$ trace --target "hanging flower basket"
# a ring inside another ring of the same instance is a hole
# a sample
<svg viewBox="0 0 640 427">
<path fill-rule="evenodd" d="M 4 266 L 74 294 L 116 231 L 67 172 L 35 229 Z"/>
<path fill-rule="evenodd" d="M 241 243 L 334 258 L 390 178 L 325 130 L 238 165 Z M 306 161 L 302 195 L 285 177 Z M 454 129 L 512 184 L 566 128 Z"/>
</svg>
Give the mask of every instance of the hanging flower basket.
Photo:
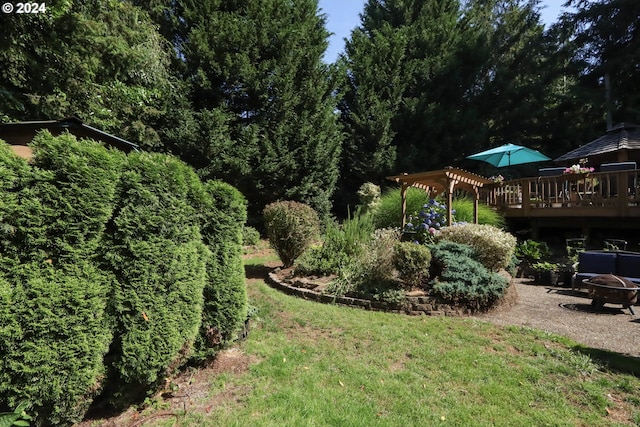
<svg viewBox="0 0 640 427">
<path fill-rule="evenodd" d="M 583 179 L 587 177 L 589 173 L 594 171 L 594 168 L 590 167 L 586 167 L 581 164 L 577 164 L 569 167 L 565 169 L 563 173 L 563 177 L 568 181 L 575 182 Z"/>
</svg>

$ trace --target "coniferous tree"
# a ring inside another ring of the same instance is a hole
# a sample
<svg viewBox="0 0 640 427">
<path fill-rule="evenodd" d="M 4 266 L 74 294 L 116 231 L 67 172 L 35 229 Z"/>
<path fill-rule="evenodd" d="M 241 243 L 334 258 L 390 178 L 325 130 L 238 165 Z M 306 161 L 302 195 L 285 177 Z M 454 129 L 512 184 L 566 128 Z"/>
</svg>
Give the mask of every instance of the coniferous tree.
<svg viewBox="0 0 640 427">
<path fill-rule="evenodd" d="M 330 68 L 322 60 L 328 37 L 324 18 L 318 14 L 317 1 L 255 0 L 227 1 L 209 0 L 202 2 L 176 1 L 164 10 L 153 4 L 144 5 L 157 17 L 165 37 L 173 43 L 178 59 L 174 69 L 190 86 L 190 104 L 170 134 L 173 148 L 184 158 L 195 163 L 206 178 L 218 178 L 234 184 L 247 196 L 251 214 L 256 215 L 269 202 L 280 199 L 299 200 L 326 214 L 331 208 L 330 200 L 336 184 L 342 137 L 335 113 L 334 83 Z"/>
<path fill-rule="evenodd" d="M 0 111 L 4 121 L 15 120 L 56 119 L 76 115 L 89 124 L 137 143 L 146 148 L 158 147 L 161 143 L 158 129 L 179 91 L 175 90 L 177 84 L 168 73 L 169 47 L 161 38 L 147 13 L 127 2 L 106 2 L 95 0 L 86 2 L 53 2 L 46 13 L 27 15 L 0 15 L 0 22 L 7 35 L 0 42 L 0 67 L 5 78 L 0 81 Z"/>
<path fill-rule="evenodd" d="M 579 68 L 581 89 L 592 92 L 593 103 L 599 107 L 601 122 L 605 122 L 605 114 L 609 111 L 612 123 L 626 121 L 640 121 L 640 80 L 638 76 L 638 64 L 640 64 L 640 3 L 633 0 L 599 0 L 595 1 L 573 0 L 569 4 L 575 8 L 575 12 L 565 14 L 561 23 L 565 33 L 571 36 L 567 41 L 568 48 L 573 50 L 573 63 Z M 607 90 L 609 94 L 609 101 L 607 104 Z"/>
<path fill-rule="evenodd" d="M 363 155 L 376 160 L 384 159 L 384 173 L 376 161 L 364 163 L 359 175 L 376 177 L 379 182 L 387 171 L 413 172 L 442 168 L 449 165 L 474 165 L 465 161 L 465 156 L 478 150 L 508 142 L 518 143 L 541 148 L 547 141 L 549 130 L 541 121 L 548 98 L 549 89 L 559 77 L 559 69 L 546 67 L 545 56 L 555 49 L 546 37 L 540 19 L 539 0 L 435 1 L 370 0 L 365 7 L 360 26 L 348 41 L 344 61 L 347 79 L 341 104 L 342 119 L 349 134 L 343 166 L 343 174 L 357 162 L 348 160 Z M 377 126 L 356 126 L 369 120 Z M 347 183 L 353 192 L 361 183 Z M 369 52 L 383 52 L 377 56 Z"/>
</svg>

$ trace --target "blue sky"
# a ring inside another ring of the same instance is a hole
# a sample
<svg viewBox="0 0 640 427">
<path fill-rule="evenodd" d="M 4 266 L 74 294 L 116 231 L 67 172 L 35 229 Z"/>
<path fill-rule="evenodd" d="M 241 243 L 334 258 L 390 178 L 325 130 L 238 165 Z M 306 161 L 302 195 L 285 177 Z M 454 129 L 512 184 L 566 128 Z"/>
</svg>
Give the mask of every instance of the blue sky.
<svg viewBox="0 0 640 427">
<path fill-rule="evenodd" d="M 338 54 L 344 50 L 344 38 L 348 38 L 352 29 L 359 25 L 359 15 L 362 11 L 365 0 L 319 0 L 319 6 L 323 13 L 327 14 L 327 29 L 334 34 L 329 40 L 330 44 L 325 56 L 326 62 L 334 62 Z M 540 2 L 543 7 L 542 12 L 542 18 L 546 25 L 555 22 L 557 18 L 562 11 L 562 5 L 566 0 L 544 0 Z"/>
</svg>

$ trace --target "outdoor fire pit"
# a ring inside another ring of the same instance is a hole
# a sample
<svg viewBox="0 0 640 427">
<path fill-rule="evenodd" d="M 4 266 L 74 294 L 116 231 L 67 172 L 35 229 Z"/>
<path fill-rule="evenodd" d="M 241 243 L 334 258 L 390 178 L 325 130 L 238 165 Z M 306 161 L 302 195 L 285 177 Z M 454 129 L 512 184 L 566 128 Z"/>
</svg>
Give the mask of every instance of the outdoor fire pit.
<svg viewBox="0 0 640 427">
<path fill-rule="evenodd" d="M 583 282 L 588 288 L 588 294 L 592 301 L 592 306 L 597 310 L 601 310 L 605 303 L 620 304 L 629 309 L 631 314 L 635 315 L 633 305 L 637 303 L 640 287 L 636 284 L 628 280 L 612 275 L 602 275 L 583 280 Z"/>
</svg>

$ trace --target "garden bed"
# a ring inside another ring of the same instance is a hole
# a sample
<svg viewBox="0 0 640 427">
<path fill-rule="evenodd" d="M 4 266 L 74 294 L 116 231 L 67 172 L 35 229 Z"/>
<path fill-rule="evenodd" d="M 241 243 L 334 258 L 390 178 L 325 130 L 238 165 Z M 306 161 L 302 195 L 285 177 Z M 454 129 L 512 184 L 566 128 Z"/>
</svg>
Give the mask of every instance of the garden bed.
<svg viewBox="0 0 640 427">
<path fill-rule="evenodd" d="M 470 306 L 456 304 L 439 297 L 427 294 L 424 290 L 415 289 L 407 292 L 404 301 L 397 303 L 386 302 L 374 299 L 373 296 L 353 295 L 337 296 L 326 292 L 326 286 L 335 277 L 302 277 L 293 275 L 293 269 L 276 268 L 268 273 L 267 282 L 273 287 L 287 294 L 318 302 L 345 305 L 369 310 L 390 312 L 418 316 L 422 315 L 443 316 L 463 316 L 477 314 L 478 310 Z M 503 296 L 489 309 L 482 312 L 506 309 L 513 307 L 517 301 L 517 292 L 512 279 L 509 275 L 510 283 Z"/>
</svg>

